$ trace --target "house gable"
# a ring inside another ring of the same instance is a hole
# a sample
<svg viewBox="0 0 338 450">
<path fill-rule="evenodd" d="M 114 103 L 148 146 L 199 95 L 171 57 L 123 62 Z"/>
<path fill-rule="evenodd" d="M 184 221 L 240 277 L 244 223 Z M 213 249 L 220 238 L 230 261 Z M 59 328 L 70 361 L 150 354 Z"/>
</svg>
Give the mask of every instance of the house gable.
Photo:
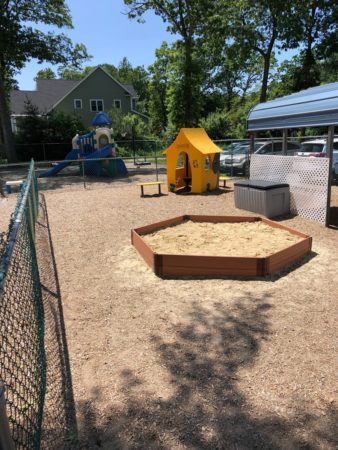
<svg viewBox="0 0 338 450">
<path fill-rule="evenodd" d="M 70 114 L 75 114 L 81 117 L 85 124 L 90 124 L 97 111 L 93 111 L 91 103 L 92 102 L 107 112 L 116 105 L 120 105 L 121 112 L 124 114 L 131 112 L 132 106 L 131 102 L 132 98 L 131 94 L 126 87 L 121 84 L 100 67 L 94 70 L 53 106 L 53 109 L 63 111 Z M 83 107 L 77 108 L 80 104 Z"/>
</svg>

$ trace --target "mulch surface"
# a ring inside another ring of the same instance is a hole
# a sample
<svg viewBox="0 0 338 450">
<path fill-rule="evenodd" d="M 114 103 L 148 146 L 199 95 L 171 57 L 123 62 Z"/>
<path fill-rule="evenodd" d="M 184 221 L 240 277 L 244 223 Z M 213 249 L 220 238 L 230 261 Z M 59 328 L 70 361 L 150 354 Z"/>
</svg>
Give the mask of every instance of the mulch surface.
<svg viewBox="0 0 338 450">
<path fill-rule="evenodd" d="M 167 195 L 142 198 L 133 178 L 108 184 L 91 182 L 85 190 L 81 185 L 45 190 L 50 230 L 50 243 L 55 253 L 55 267 L 41 256 L 46 250 L 42 233 L 38 244 L 48 301 L 56 302 L 58 314 L 63 313 L 66 327 L 58 348 L 68 345 L 71 380 L 66 377 L 67 397 L 57 404 L 76 410 L 77 428 L 63 417 L 61 422 L 67 429 L 62 448 L 106 449 L 335 449 L 337 413 L 335 376 L 338 370 L 335 362 L 336 322 L 338 282 L 337 231 L 299 217 L 284 219 L 281 223 L 313 236 L 313 252 L 294 266 L 266 278 L 206 278 L 160 279 L 148 268 L 130 243 L 130 229 L 183 214 L 234 215 L 244 213 L 234 208 L 233 192 L 222 190 L 206 195 Z M 53 419 L 49 412 L 48 435 L 53 436 Z M 333 203 L 338 207 L 338 190 L 333 188 Z M 50 392 L 45 409 L 53 408 Z M 58 282 L 48 282 L 49 277 L 58 277 Z M 48 289 L 55 296 L 48 299 Z"/>
</svg>

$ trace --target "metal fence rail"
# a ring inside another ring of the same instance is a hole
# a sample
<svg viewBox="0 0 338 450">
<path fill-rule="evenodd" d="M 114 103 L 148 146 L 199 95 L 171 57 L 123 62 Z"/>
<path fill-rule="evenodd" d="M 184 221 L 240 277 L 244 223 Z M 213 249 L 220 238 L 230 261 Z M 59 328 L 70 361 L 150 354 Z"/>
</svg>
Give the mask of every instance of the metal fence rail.
<svg viewBox="0 0 338 450">
<path fill-rule="evenodd" d="M 38 214 L 38 186 L 34 171 L 34 162 L 32 161 L 29 168 L 28 175 L 19 193 L 15 210 L 12 216 L 9 229 L 3 240 L 2 251 L 0 255 L 0 381 L 5 384 L 6 409 L 11 437 L 17 449 L 38 449 L 40 445 L 41 426 L 45 391 L 45 381 L 46 365 L 44 349 L 44 327 L 42 297 L 34 240 L 36 219 Z"/>
</svg>

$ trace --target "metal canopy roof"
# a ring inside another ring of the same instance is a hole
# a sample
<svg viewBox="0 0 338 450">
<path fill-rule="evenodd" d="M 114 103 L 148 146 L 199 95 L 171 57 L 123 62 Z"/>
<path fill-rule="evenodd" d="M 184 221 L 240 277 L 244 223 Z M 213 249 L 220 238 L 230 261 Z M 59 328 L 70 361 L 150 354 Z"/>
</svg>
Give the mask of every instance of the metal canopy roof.
<svg viewBox="0 0 338 450">
<path fill-rule="evenodd" d="M 308 89 L 264 103 L 257 104 L 250 112 L 247 119 L 247 127 L 248 131 L 253 131 L 273 129 L 282 129 L 304 127 L 338 125 L 338 83 L 336 82 Z"/>
</svg>

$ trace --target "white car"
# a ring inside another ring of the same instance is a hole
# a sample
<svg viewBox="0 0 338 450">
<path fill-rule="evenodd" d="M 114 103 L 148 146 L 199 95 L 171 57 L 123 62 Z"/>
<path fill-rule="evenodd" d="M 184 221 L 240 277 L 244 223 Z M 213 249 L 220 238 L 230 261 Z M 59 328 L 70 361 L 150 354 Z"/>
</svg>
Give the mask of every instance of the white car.
<svg viewBox="0 0 338 450">
<path fill-rule="evenodd" d="M 301 147 L 299 153 L 298 151 L 297 156 L 316 157 L 326 157 L 326 139 L 315 139 L 313 140 L 305 141 L 301 143 Z M 338 138 L 335 138 L 334 141 L 333 148 L 334 150 L 338 150 Z"/>
</svg>

